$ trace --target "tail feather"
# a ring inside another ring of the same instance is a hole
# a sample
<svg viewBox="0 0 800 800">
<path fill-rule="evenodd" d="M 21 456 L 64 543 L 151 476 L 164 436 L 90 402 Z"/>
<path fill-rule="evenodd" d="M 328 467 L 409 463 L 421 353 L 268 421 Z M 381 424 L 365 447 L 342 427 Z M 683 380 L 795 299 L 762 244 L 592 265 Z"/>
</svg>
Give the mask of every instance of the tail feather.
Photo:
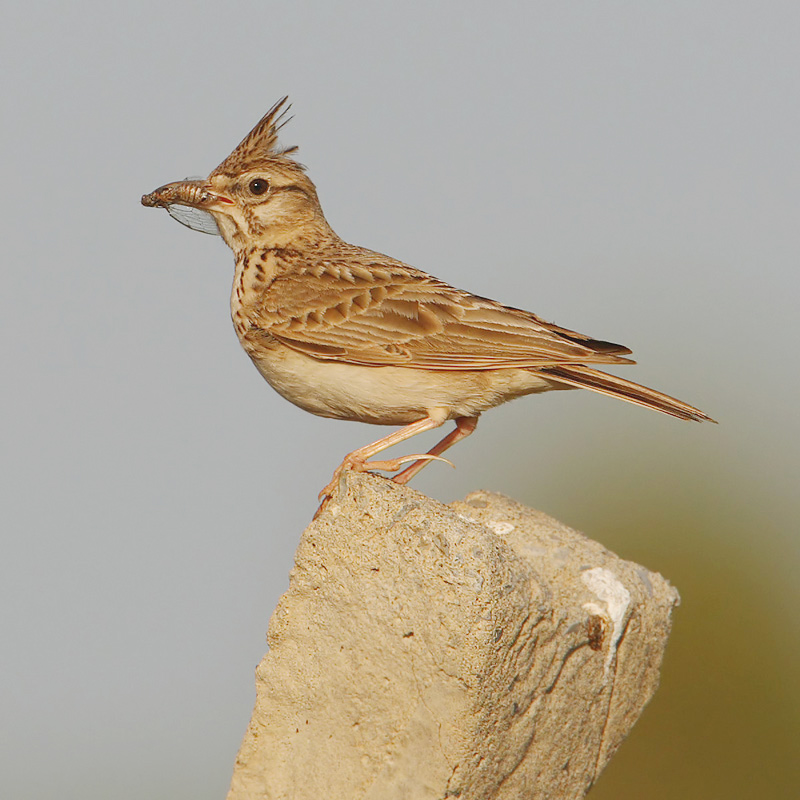
<svg viewBox="0 0 800 800">
<path fill-rule="evenodd" d="M 546 376 L 575 387 L 584 388 L 624 400 L 686 420 L 717 422 L 701 411 L 673 397 L 625 379 L 588 367 L 575 365 L 542 368 L 537 371 Z"/>
</svg>

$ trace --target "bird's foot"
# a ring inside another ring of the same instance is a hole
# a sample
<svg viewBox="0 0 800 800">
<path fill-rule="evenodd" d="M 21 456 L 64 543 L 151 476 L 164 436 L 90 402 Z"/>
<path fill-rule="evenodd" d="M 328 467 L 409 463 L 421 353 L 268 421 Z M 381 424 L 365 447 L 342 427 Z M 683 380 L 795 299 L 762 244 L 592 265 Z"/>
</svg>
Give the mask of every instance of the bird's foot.
<svg viewBox="0 0 800 800">
<path fill-rule="evenodd" d="M 364 472 L 379 470 L 389 472 L 395 472 L 404 464 L 412 462 L 437 460 L 446 463 L 455 468 L 452 462 L 440 456 L 429 454 L 413 454 L 390 460 L 370 461 L 365 459 L 346 457 L 335 471 L 331 480 L 318 495 L 320 505 L 315 514 L 314 519 L 318 517 L 328 504 L 346 471 Z"/>
</svg>

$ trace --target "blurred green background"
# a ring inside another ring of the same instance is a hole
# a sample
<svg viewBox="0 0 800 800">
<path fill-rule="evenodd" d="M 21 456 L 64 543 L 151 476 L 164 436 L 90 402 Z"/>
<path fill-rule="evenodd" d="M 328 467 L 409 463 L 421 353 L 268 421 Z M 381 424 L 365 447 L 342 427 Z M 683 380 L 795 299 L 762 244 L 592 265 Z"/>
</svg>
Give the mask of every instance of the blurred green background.
<svg viewBox="0 0 800 800">
<path fill-rule="evenodd" d="M 289 92 L 297 118 L 284 131 L 317 184 L 329 221 L 345 239 L 386 252 L 477 293 L 532 310 L 562 325 L 632 347 L 640 364 L 621 373 L 687 400 L 719 419 L 719 426 L 684 423 L 583 391 L 525 398 L 485 415 L 475 435 L 452 451 L 457 470 L 434 464 L 415 483 L 420 490 L 449 501 L 478 488 L 495 489 L 545 511 L 670 579 L 682 593 L 658 694 L 591 794 L 592 798 L 795 798 L 800 784 L 798 646 L 799 495 L 797 328 L 800 238 L 800 6 L 791 2 L 404 3 L 144 2 L 126 5 L 34 3 L 7 9 L 2 30 L 3 189 L 2 404 L 0 627 L 1 793 L 28 799 L 222 798 L 253 703 L 253 668 L 263 654 L 267 619 L 285 586 L 299 536 L 314 510 L 316 494 L 344 453 L 380 435 L 379 429 L 316 419 L 287 404 L 265 385 L 238 347 L 227 315 L 233 259 L 220 240 L 194 233 L 137 203 L 158 184 L 213 169 L 276 99 Z"/>
</svg>

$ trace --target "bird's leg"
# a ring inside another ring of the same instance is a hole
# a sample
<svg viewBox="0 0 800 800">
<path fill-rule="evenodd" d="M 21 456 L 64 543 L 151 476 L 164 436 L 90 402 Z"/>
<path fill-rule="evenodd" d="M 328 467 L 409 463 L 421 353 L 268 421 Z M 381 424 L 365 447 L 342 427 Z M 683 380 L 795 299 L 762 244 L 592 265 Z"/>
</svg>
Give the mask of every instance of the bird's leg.
<svg viewBox="0 0 800 800">
<path fill-rule="evenodd" d="M 428 458 L 418 460 L 392 478 L 395 483 L 405 484 L 434 458 L 439 456 L 457 442 L 471 434 L 477 428 L 478 416 L 473 417 L 458 417 L 455 421 L 457 427 L 426 453 Z"/>
<path fill-rule="evenodd" d="M 317 513 L 326 505 L 328 500 L 332 495 L 341 476 L 347 469 L 361 472 L 376 469 L 392 471 L 410 459 L 414 459 L 416 464 L 420 459 L 424 461 L 438 458 L 436 453 L 421 454 L 409 456 L 389 461 L 368 461 L 372 456 L 415 435 L 440 426 L 444 423 L 445 418 L 429 416 L 423 419 L 405 426 L 382 438 L 347 455 L 335 471 L 332 479 L 326 487 L 320 492 L 319 497 L 322 503 Z"/>
</svg>

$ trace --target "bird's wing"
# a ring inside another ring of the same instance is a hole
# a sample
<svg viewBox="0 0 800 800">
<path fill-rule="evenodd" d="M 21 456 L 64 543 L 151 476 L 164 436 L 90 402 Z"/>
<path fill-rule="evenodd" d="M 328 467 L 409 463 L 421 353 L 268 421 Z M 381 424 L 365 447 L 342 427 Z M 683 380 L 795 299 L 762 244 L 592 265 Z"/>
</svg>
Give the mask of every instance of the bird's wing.
<svg viewBox="0 0 800 800">
<path fill-rule="evenodd" d="M 257 326 L 288 346 L 318 359 L 374 366 L 396 365 L 410 368 L 460 371 L 586 363 L 633 363 L 622 355 L 631 350 L 549 324 L 533 315 L 457 289 L 425 273 L 381 256 L 379 262 L 325 261 L 292 269 L 275 279 L 263 297 Z"/>
</svg>

